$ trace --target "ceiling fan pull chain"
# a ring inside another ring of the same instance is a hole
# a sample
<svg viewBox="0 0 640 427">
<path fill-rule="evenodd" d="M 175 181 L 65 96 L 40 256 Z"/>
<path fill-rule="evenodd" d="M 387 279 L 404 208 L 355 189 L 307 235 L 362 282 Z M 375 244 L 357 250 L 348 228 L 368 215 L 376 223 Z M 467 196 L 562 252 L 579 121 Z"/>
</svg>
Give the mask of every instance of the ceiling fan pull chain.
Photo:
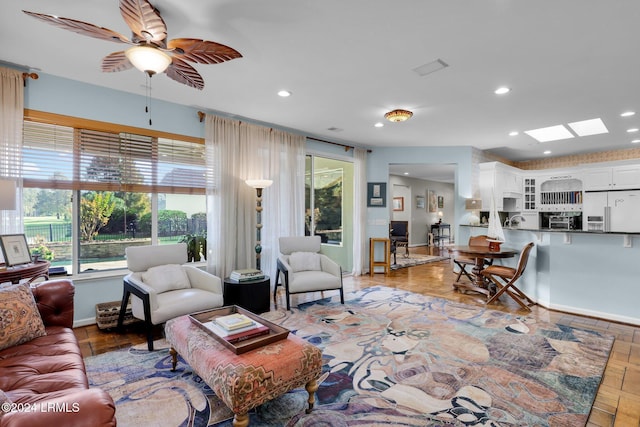
<svg viewBox="0 0 640 427">
<path fill-rule="evenodd" d="M 151 75 L 145 73 L 146 75 L 146 102 L 145 111 L 149 116 L 149 126 L 152 126 L 152 122 L 150 110 L 151 98 Z"/>
</svg>

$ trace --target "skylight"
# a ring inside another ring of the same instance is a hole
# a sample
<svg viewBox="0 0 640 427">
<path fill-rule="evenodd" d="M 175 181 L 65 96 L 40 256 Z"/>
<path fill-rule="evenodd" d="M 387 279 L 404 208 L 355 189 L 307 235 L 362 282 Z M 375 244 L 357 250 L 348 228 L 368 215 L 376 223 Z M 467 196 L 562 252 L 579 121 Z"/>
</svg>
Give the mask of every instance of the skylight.
<svg viewBox="0 0 640 427">
<path fill-rule="evenodd" d="M 535 139 L 539 142 L 546 142 L 574 138 L 574 135 L 570 132 L 562 125 L 553 126 L 525 131 L 524 132 Z"/>
<path fill-rule="evenodd" d="M 595 135 L 599 134 L 608 133 L 608 130 L 600 118 L 595 118 L 597 119 L 593 119 L 570 123 L 568 124 L 575 133 L 579 136 L 584 136 Z"/>
</svg>

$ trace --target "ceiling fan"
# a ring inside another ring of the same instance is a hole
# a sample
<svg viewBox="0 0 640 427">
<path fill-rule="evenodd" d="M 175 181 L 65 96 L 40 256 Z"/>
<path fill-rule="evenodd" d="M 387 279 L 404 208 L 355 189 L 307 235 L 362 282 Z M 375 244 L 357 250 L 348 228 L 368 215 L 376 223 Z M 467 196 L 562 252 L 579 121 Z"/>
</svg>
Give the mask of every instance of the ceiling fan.
<svg viewBox="0 0 640 427">
<path fill-rule="evenodd" d="M 134 66 L 150 76 L 163 72 L 170 78 L 180 83 L 202 90 L 204 86 L 204 81 L 200 74 L 186 61 L 204 64 L 215 64 L 242 57 L 240 53 L 225 45 L 205 40 L 189 38 L 179 38 L 167 40 L 167 30 L 166 25 L 159 12 L 146 0 L 120 0 L 120 13 L 132 32 L 131 39 L 112 30 L 77 20 L 22 10 L 25 14 L 61 28 L 86 36 L 132 45 L 129 49 L 109 54 L 102 61 L 102 72 L 113 72 L 126 70 Z"/>
</svg>

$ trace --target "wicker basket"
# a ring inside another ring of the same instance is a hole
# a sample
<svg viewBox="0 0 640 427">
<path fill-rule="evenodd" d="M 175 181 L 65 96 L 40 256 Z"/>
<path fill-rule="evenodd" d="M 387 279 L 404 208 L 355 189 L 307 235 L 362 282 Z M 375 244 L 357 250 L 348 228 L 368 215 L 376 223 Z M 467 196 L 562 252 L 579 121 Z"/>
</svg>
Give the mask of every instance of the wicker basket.
<svg viewBox="0 0 640 427">
<path fill-rule="evenodd" d="M 102 303 L 96 305 L 96 320 L 99 329 L 106 329 L 116 327 L 117 325 L 120 312 L 121 301 L 114 301 L 110 302 Z M 130 302 L 127 306 L 123 321 L 123 325 L 127 325 L 139 321 L 139 319 L 133 317 L 131 305 Z"/>
</svg>

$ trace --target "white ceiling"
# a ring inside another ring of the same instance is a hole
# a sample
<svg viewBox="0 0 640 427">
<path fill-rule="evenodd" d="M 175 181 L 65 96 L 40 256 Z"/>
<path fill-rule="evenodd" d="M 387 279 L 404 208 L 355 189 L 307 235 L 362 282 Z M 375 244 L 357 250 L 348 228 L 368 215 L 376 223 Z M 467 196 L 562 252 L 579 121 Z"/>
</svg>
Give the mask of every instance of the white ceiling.
<svg viewBox="0 0 640 427">
<path fill-rule="evenodd" d="M 244 57 L 217 65 L 194 64 L 206 82 L 201 92 L 159 75 L 152 79 L 154 97 L 215 112 L 221 112 L 300 131 L 310 136 L 372 148 L 379 146 L 473 146 L 513 160 L 541 159 L 546 148 L 555 156 L 633 147 L 627 128 L 640 127 L 640 63 L 638 30 L 640 0 L 407 0 L 397 1 L 365 0 L 152 0 L 167 24 L 170 38 L 191 37 L 220 42 L 238 50 Z M 101 73 L 99 64 L 104 56 L 128 46 L 86 37 L 49 25 L 22 14 L 22 9 L 85 21 L 128 35 L 129 31 L 120 14 L 117 0 L 3 0 L 0 9 L 0 61 L 27 66 L 36 71 L 144 95 L 145 76 L 133 69 L 117 73 Z M 541 144 L 524 134 L 525 130 L 588 119 L 601 117 L 611 133 Z M 394 107 L 412 110 L 415 116 L 405 123 L 386 123 L 382 129 L 372 126 Z M 422 77 L 412 69 L 439 59 L 450 66 Z M 492 91 L 503 84 L 513 89 L 508 95 L 496 96 Z M 290 98 L 280 98 L 275 93 L 282 88 L 294 92 Z M 619 114 L 628 109 L 639 111 L 635 117 L 621 118 Z M 513 129 L 521 132 L 514 138 L 507 135 Z"/>
</svg>

